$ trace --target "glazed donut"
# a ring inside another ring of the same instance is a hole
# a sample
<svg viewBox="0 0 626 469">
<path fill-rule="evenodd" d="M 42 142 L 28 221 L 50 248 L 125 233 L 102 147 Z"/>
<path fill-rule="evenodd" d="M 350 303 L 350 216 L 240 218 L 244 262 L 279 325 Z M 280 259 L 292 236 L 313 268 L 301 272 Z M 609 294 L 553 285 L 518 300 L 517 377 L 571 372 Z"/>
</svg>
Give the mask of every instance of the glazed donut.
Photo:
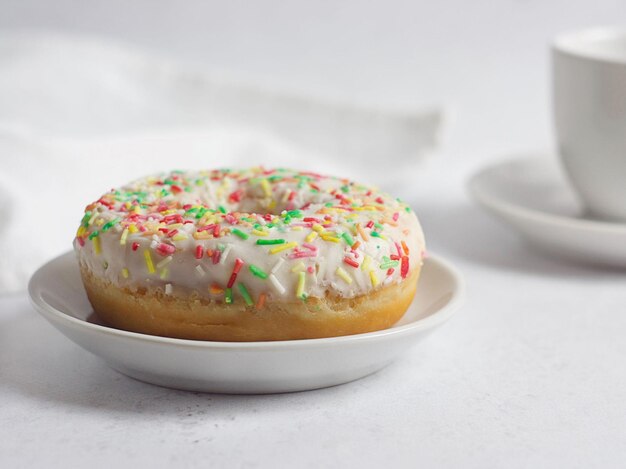
<svg viewBox="0 0 626 469">
<path fill-rule="evenodd" d="M 425 248 L 423 234 L 418 219 L 407 204 L 373 188 L 343 179 L 284 169 L 251 168 L 242 170 L 180 171 L 144 178 L 109 192 L 87 206 L 74 241 L 83 283 L 95 312 L 108 325 L 125 330 L 168 337 L 220 341 L 255 341 L 318 338 L 362 333 L 390 327 L 405 313 L 415 294 Z"/>
</svg>

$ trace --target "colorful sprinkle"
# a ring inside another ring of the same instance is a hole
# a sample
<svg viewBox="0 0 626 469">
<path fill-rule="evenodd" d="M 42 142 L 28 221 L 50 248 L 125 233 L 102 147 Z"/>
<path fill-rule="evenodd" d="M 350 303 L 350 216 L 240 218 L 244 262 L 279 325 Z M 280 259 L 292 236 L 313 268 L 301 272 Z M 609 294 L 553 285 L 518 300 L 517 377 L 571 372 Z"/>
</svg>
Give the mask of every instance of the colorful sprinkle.
<svg viewBox="0 0 626 469">
<path fill-rule="evenodd" d="M 276 277 L 274 274 L 270 274 L 268 278 L 269 278 L 270 282 L 279 294 L 282 295 L 287 291 L 284 287 Z"/>
<path fill-rule="evenodd" d="M 238 282 L 238 288 L 247 306 L 251 306 L 255 304 L 254 303 L 250 295 L 250 294 L 244 284 L 240 282 L 239 284 Z"/>
<path fill-rule="evenodd" d="M 304 291 L 305 283 L 305 272 L 299 272 L 298 275 L 298 281 L 296 291 L 296 297 L 301 299 L 305 299 Z"/>
<path fill-rule="evenodd" d="M 257 245 L 277 245 L 286 243 L 285 239 L 258 239 L 256 242 Z"/>
<path fill-rule="evenodd" d="M 249 269 L 253 275 L 262 279 L 266 279 L 269 275 L 260 268 L 255 265 L 251 264 L 249 267 Z"/>
<path fill-rule="evenodd" d="M 269 254 L 274 254 L 296 247 L 298 243 L 296 242 L 289 242 L 291 243 L 287 243 L 280 245 L 279 245 L 269 250 Z"/>
<path fill-rule="evenodd" d="M 351 284 L 353 281 L 351 277 L 349 275 L 342 267 L 338 267 L 336 271 L 336 274 L 343 280 L 348 284 Z"/>
<path fill-rule="evenodd" d="M 149 249 L 148 251 L 147 249 L 143 251 L 145 262 L 148 272 L 151 274 L 155 273 L 155 270 L 151 255 Z"/>
<path fill-rule="evenodd" d="M 250 236 L 246 233 L 236 228 L 234 228 L 230 231 L 234 234 L 240 238 L 244 240 L 247 240 L 249 237 Z"/>
</svg>

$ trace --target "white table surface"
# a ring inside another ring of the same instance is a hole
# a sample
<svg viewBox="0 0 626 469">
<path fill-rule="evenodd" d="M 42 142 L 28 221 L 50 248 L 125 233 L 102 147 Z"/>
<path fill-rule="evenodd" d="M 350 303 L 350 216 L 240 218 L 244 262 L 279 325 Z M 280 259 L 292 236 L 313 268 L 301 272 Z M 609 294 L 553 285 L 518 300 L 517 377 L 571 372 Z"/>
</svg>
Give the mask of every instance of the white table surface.
<svg viewBox="0 0 626 469">
<path fill-rule="evenodd" d="M 119 374 L 62 336 L 32 310 L 24 293 L 0 299 L 0 467 L 186 467 L 332 467 L 339 463 L 346 467 L 532 467 L 623 467 L 626 457 L 626 339 L 626 273 L 588 268 L 547 258 L 528 248 L 514 234 L 468 203 L 461 183 L 474 164 L 457 165 L 451 172 L 450 157 L 443 156 L 426 167 L 415 192 L 415 206 L 427 232 L 431 250 L 454 262 L 466 277 L 468 296 L 464 308 L 446 325 L 388 369 L 356 382 L 328 389 L 292 394 L 260 396 L 231 396 L 188 393 L 143 384 Z"/>
</svg>

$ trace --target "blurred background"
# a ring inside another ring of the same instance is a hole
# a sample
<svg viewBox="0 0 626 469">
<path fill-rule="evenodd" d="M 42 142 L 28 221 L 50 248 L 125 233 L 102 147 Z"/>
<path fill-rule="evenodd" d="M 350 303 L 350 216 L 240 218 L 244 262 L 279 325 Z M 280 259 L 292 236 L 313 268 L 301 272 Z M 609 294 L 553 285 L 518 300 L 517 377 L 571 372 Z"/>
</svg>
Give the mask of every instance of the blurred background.
<svg viewBox="0 0 626 469">
<path fill-rule="evenodd" d="M 38 29 L 94 35 L 142 46 L 176 58 L 199 63 L 247 82 L 264 84 L 281 89 L 387 108 L 412 109 L 419 107 L 445 106 L 451 119 L 445 130 L 444 146 L 454 152 L 495 152 L 550 145 L 552 141 L 549 111 L 549 62 L 548 45 L 555 34 L 564 30 L 614 23 L 626 16 L 626 4 L 621 0 L 518 0 L 360 1 L 275 1 L 132 0 L 76 1 L 0 0 L 0 26 L 1 30 Z"/>
<path fill-rule="evenodd" d="M 23 240 L 12 253 L 0 258 L 0 292 L 23 289 L 30 274 L 44 261 L 69 249 L 74 227 L 85 205 L 111 187 L 161 169 L 239 165 L 289 165 L 375 183 L 406 199 L 418 210 L 432 248 L 444 253 L 460 241 L 454 234 L 463 229 L 466 238 L 482 239 L 491 227 L 470 208 L 464 187 L 467 177 L 486 163 L 519 152 L 553 148 L 550 94 L 550 41 L 558 32 L 614 23 L 626 17 L 626 1 L 533 0 L 343 1 L 204 1 L 142 0 L 74 1 L 0 0 L 0 197 L 0 216 L 11 221 L 0 226 L 0 241 Z M 42 244 L 40 233 L 28 229 L 34 212 L 42 226 L 52 226 Z M 476 225 L 473 236 L 467 226 Z"/>
</svg>

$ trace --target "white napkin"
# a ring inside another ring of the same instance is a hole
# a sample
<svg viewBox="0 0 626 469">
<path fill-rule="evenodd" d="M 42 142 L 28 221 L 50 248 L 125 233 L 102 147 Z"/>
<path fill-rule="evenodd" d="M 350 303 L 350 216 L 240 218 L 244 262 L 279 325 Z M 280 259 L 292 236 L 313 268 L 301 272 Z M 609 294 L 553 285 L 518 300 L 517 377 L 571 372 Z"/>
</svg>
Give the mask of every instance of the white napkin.
<svg viewBox="0 0 626 469">
<path fill-rule="evenodd" d="M 35 268 L 44 261 L 71 248 L 72 236 L 85 205 L 112 187 L 149 173 L 177 168 L 201 168 L 260 165 L 305 168 L 397 188 L 402 181 L 410 183 L 422 156 L 436 147 L 441 126 L 441 113 L 435 110 L 407 113 L 389 112 L 272 91 L 216 77 L 200 67 L 175 62 L 134 48 L 91 38 L 44 33 L 0 34 L 0 261 L 0 293 L 23 289 Z"/>
</svg>

